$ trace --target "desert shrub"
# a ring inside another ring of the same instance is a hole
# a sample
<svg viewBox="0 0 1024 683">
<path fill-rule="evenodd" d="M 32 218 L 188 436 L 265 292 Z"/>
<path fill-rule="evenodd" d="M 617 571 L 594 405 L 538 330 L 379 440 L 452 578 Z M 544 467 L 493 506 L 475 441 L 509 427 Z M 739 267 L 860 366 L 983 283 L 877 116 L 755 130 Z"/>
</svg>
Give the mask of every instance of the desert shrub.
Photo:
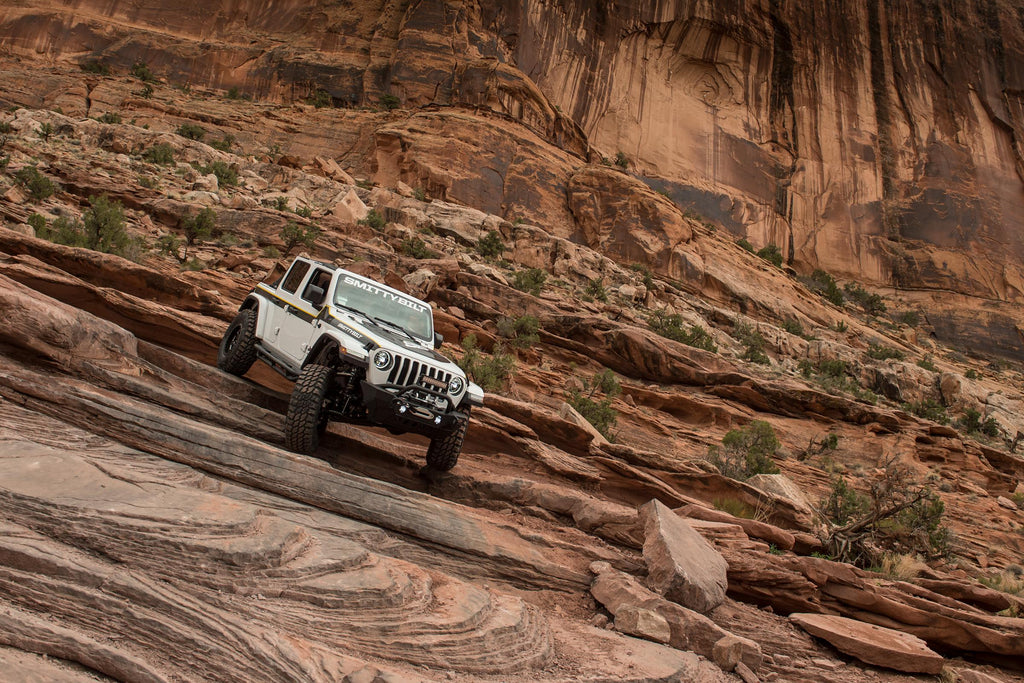
<svg viewBox="0 0 1024 683">
<path fill-rule="evenodd" d="M 134 77 L 142 81 L 147 83 L 156 81 L 156 77 L 145 62 L 137 61 L 133 65 L 129 73 Z"/>
<path fill-rule="evenodd" d="M 48 141 L 55 132 L 53 125 L 49 122 L 45 122 L 40 125 L 39 131 L 38 129 L 37 134 L 43 141 Z"/>
<path fill-rule="evenodd" d="M 226 96 L 229 100 L 248 100 L 252 98 L 247 94 L 242 92 L 237 86 L 233 86 L 227 91 Z"/>
<path fill-rule="evenodd" d="M 588 282 L 584 290 L 584 296 L 603 302 L 608 302 L 608 297 L 607 292 L 600 278 L 596 278 L 588 281 Z"/>
<path fill-rule="evenodd" d="M 609 368 L 597 373 L 592 377 L 583 381 L 583 387 L 582 391 L 574 389 L 569 392 L 566 398 L 568 403 L 607 439 L 614 440 L 611 431 L 617 420 L 617 413 L 612 406 L 613 401 L 621 392 L 621 386 L 615 374 Z"/>
<path fill-rule="evenodd" d="M 834 325 L 832 328 L 837 332 L 842 333 L 848 331 L 848 326 L 845 321 L 839 320 Z"/>
<path fill-rule="evenodd" d="M 509 339 L 512 346 L 518 348 L 529 348 L 539 342 L 540 323 L 537 317 L 532 315 L 525 315 L 516 318 L 502 317 L 497 321 L 497 331 L 500 336 Z"/>
<path fill-rule="evenodd" d="M 390 94 L 385 94 L 380 99 L 380 106 L 389 111 L 396 109 L 401 105 L 401 101 L 397 96 Z"/>
<path fill-rule="evenodd" d="M 152 85 L 148 83 L 144 83 L 143 87 L 139 90 L 136 94 L 145 99 L 151 98 L 154 93 L 154 89 Z"/>
<path fill-rule="evenodd" d="M 53 195 L 57 190 L 56 184 L 40 172 L 36 166 L 32 165 L 21 168 L 13 176 L 28 192 L 30 196 L 34 201 L 39 202 Z"/>
<path fill-rule="evenodd" d="M 297 207 L 294 211 L 295 214 L 299 216 L 307 219 L 312 217 L 312 209 L 309 207 Z"/>
<path fill-rule="evenodd" d="M 198 166 L 197 170 L 204 175 L 214 174 L 218 181 L 218 185 L 225 187 L 238 185 L 238 173 L 236 168 L 223 161 L 218 160 L 204 166 Z"/>
<path fill-rule="evenodd" d="M 780 249 L 777 245 L 769 244 L 756 252 L 757 256 L 771 263 L 777 267 L 781 267 L 783 262 L 783 257 Z"/>
<path fill-rule="evenodd" d="M 905 356 L 903 352 L 897 349 L 873 343 L 870 343 L 866 355 L 870 358 L 876 360 L 885 360 L 890 359 L 903 360 Z"/>
<path fill-rule="evenodd" d="M 644 286 L 650 291 L 653 287 L 653 274 L 651 270 L 647 265 L 639 263 L 635 263 L 630 266 L 630 269 L 636 272 L 642 276 Z"/>
<path fill-rule="evenodd" d="M 129 237 L 125 229 L 123 208 L 120 202 L 108 198 L 104 196 L 89 198 L 90 208 L 84 212 L 82 217 L 86 242 L 85 246 L 91 249 L 109 253 L 124 255 L 129 242 Z"/>
<path fill-rule="evenodd" d="M 89 60 L 78 65 L 83 72 L 105 76 L 110 75 L 111 71 L 108 65 L 98 60 Z"/>
<path fill-rule="evenodd" d="M 176 133 L 184 138 L 196 141 L 200 141 L 204 138 L 206 131 L 202 126 L 189 122 L 187 122 L 178 127 Z"/>
<path fill-rule="evenodd" d="M 967 370 L 965 374 L 965 378 L 975 380 L 979 378 L 979 373 L 974 369 L 972 368 Z"/>
<path fill-rule="evenodd" d="M 629 164 L 629 159 L 625 153 L 619 150 L 616 155 L 614 161 L 615 165 L 619 167 L 624 170 L 628 168 Z"/>
<path fill-rule="evenodd" d="M 919 325 L 921 321 L 921 314 L 915 310 L 908 311 L 904 311 L 896 315 L 896 321 L 912 327 L 915 327 Z"/>
<path fill-rule="evenodd" d="M 237 139 L 231 134 L 224 134 L 221 139 L 209 142 L 209 145 L 213 148 L 225 152 L 230 152 L 234 147 Z"/>
<path fill-rule="evenodd" d="M 923 419 L 931 420 L 943 424 L 948 424 L 950 421 L 945 408 L 942 404 L 932 399 L 923 399 L 922 401 L 910 403 L 904 403 L 902 407 L 904 411 L 909 412 Z"/>
<path fill-rule="evenodd" d="M 515 273 L 513 282 L 513 286 L 517 289 L 531 294 L 539 297 L 548 274 L 543 270 L 538 268 L 529 268 Z"/>
<path fill-rule="evenodd" d="M 166 165 L 174 163 L 174 151 L 172 146 L 166 143 L 159 143 L 146 150 L 143 154 L 143 159 L 151 163 L 162 165 Z"/>
<path fill-rule="evenodd" d="M 407 256 L 417 259 L 430 259 L 437 258 L 438 254 L 430 249 L 422 239 L 418 237 L 404 239 L 400 247 L 400 251 Z"/>
<path fill-rule="evenodd" d="M 849 366 L 847 362 L 839 359 L 826 359 L 820 361 L 817 366 L 818 372 L 826 376 L 838 378 L 847 374 L 849 370 Z"/>
<path fill-rule="evenodd" d="M 10 161 L 10 155 L 6 155 L 0 158 L 0 172 L 5 171 Z"/>
<path fill-rule="evenodd" d="M 385 227 L 386 223 L 385 219 L 381 213 L 375 209 L 370 209 L 366 216 L 357 223 L 368 226 L 376 230 L 381 230 Z"/>
<path fill-rule="evenodd" d="M 315 225 L 301 226 L 293 221 L 289 221 L 281 230 L 279 235 L 284 243 L 284 253 L 288 254 L 296 247 L 301 245 L 309 249 L 313 248 L 316 239 L 320 236 L 321 232 L 320 228 Z"/>
<path fill-rule="evenodd" d="M 111 125 L 116 124 L 122 123 L 122 118 L 120 114 L 113 112 L 106 112 L 95 120 L 99 121 L 98 122 Z"/>
<path fill-rule="evenodd" d="M 457 363 L 469 377 L 486 391 L 497 392 L 506 388 L 515 370 L 515 357 L 507 353 L 499 346 L 495 347 L 494 353 L 488 356 L 478 348 L 475 335 L 469 333 L 462 342 L 463 356 Z"/>
<path fill-rule="evenodd" d="M 816 292 L 836 306 L 842 307 L 844 303 L 844 298 L 843 294 L 835 280 L 829 273 L 821 269 L 816 269 L 809 278 L 802 278 L 802 280 L 809 289 Z"/>
<path fill-rule="evenodd" d="M 667 314 L 661 310 L 656 310 L 648 319 L 648 323 L 653 331 L 661 336 L 674 340 L 692 347 L 699 348 L 713 353 L 717 352 L 717 346 L 706 329 L 699 325 L 691 325 L 688 330 L 683 328 L 683 321 L 681 316 L 677 314 Z"/>
<path fill-rule="evenodd" d="M 426 192 L 421 188 L 417 188 L 413 190 L 413 198 L 420 202 L 424 202 L 429 201 Z"/>
<path fill-rule="evenodd" d="M 159 237 L 156 244 L 158 251 L 162 254 L 177 258 L 182 242 L 180 238 L 170 233 Z"/>
<path fill-rule="evenodd" d="M 981 433 L 987 436 L 994 437 L 999 435 L 999 424 L 994 418 L 990 417 L 982 421 L 980 412 L 972 408 L 967 408 L 962 416 L 957 422 L 958 428 L 969 434 Z"/>
<path fill-rule="evenodd" d="M 870 315 L 879 315 L 887 310 L 885 305 L 880 295 L 867 292 L 862 286 L 848 283 L 843 287 L 847 297 L 857 303 L 864 311 Z"/>
<path fill-rule="evenodd" d="M 89 198 L 90 208 L 83 213 L 81 221 L 64 216 L 58 217 L 48 229 L 44 224 L 39 236 L 59 244 L 89 249 L 133 258 L 140 245 L 131 239 L 126 230 L 122 204 L 105 196 L 93 196 Z"/>
<path fill-rule="evenodd" d="M 821 510 L 829 529 L 825 544 L 836 557 L 863 567 L 878 566 L 885 552 L 905 554 L 919 554 L 933 558 L 948 555 L 951 551 L 952 533 L 943 525 L 944 503 L 929 487 L 918 485 L 908 479 L 908 473 L 891 462 L 886 465 L 884 474 L 873 482 L 866 495 L 853 491 L 842 477 L 834 477 L 830 494 L 821 504 Z"/>
<path fill-rule="evenodd" d="M 140 186 L 149 189 L 156 189 L 159 185 L 157 179 L 150 176 L 144 175 L 137 176 L 137 181 Z"/>
<path fill-rule="evenodd" d="M 182 269 L 188 271 L 200 271 L 205 270 L 207 264 L 196 257 L 193 257 L 187 261 L 182 264 Z"/>
<path fill-rule="evenodd" d="M 476 246 L 476 251 L 485 258 L 500 258 L 506 248 L 500 234 L 497 230 L 492 230 L 478 240 Z"/>
<path fill-rule="evenodd" d="M 289 210 L 288 203 L 288 197 L 283 195 L 275 197 L 271 200 L 273 206 L 276 210 L 284 212 Z"/>
<path fill-rule="evenodd" d="M 752 244 L 745 238 L 741 238 L 736 241 L 736 244 L 745 250 L 751 253 L 755 253 L 756 251 Z"/>
<path fill-rule="evenodd" d="M 735 517 L 745 519 L 754 519 L 756 515 L 756 510 L 744 502 L 735 498 L 727 497 L 713 499 L 712 503 L 714 508 L 727 513 Z"/>
<path fill-rule="evenodd" d="M 306 104 L 312 105 L 316 108 L 330 108 L 334 106 L 333 98 L 329 92 L 321 88 L 316 88 L 305 100 Z"/>
<path fill-rule="evenodd" d="M 931 354 L 926 354 L 925 356 L 917 361 L 917 365 L 922 368 L 932 372 L 937 372 L 938 370 L 937 366 L 934 363 Z"/>
<path fill-rule="evenodd" d="M 213 235 L 216 225 L 216 213 L 207 206 L 195 215 L 185 216 L 180 219 L 180 224 L 184 234 L 185 242 L 184 254 L 179 258 L 183 263 L 187 261 L 189 248 Z"/>
<path fill-rule="evenodd" d="M 41 237 L 46 233 L 47 227 L 45 217 L 37 213 L 33 213 L 27 218 L 27 222 L 30 227 L 32 227 L 35 232 L 36 236 Z"/>
<path fill-rule="evenodd" d="M 731 430 L 722 438 L 722 448 L 714 445 L 709 447 L 707 459 L 713 465 L 725 476 L 742 481 L 758 474 L 775 474 L 780 471 L 771 459 L 780 445 L 770 424 L 760 420 L 755 420 L 742 429 Z"/>
<path fill-rule="evenodd" d="M 789 318 L 783 321 L 783 329 L 788 333 L 799 336 L 803 336 L 804 332 L 802 325 L 796 318 Z"/>
<path fill-rule="evenodd" d="M 280 258 L 281 254 L 279 250 L 273 245 L 268 245 L 263 249 L 263 253 L 266 257 L 274 259 Z"/>
<path fill-rule="evenodd" d="M 771 362 L 764 350 L 766 342 L 763 336 L 754 328 L 744 323 L 737 323 L 734 329 L 733 336 L 745 348 L 742 358 L 750 362 L 766 365 Z"/>
</svg>

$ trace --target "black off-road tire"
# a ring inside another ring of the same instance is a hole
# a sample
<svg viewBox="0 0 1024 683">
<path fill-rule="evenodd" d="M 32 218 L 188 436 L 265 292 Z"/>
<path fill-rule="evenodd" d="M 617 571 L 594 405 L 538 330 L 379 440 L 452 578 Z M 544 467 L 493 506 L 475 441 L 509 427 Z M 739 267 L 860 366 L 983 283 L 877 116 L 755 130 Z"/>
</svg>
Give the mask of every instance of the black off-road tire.
<svg viewBox="0 0 1024 683">
<path fill-rule="evenodd" d="M 239 312 L 226 331 L 219 346 L 217 364 L 220 369 L 237 376 L 242 376 L 249 370 L 256 360 L 257 356 L 255 343 L 256 337 L 257 311 L 253 309 L 246 309 Z"/>
<path fill-rule="evenodd" d="M 446 472 L 452 469 L 457 463 L 463 444 L 469 421 L 467 408 L 467 419 L 461 422 L 459 427 L 448 433 L 431 439 L 426 454 L 426 460 L 427 468 L 435 471 Z"/>
<path fill-rule="evenodd" d="M 290 399 L 285 425 L 285 441 L 288 449 L 296 453 L 310 454 L 315 451 L 328 423 L 327 397 L 329 388 L 335 373 L 335 368 L 325 365 L 309 364 L 303 370 L 297 381 Z"/>
</svg>

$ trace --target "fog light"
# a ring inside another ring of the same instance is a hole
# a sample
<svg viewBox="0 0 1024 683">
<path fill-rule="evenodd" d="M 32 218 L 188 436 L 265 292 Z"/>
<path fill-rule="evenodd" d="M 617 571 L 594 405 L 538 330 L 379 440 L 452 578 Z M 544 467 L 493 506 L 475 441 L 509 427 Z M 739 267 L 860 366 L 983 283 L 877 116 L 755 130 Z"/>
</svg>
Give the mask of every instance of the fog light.
<svg viewBox="0 0 1024 683">
<path fill-rule="evenodd" d="M 441 416 L 435 416 L 434 420 L 434 424 L 436 425 L 440 425 L 442 418 Z"/>
<path fill-rule="evenodd" d="M 408 408 L 406 405 L 403 404 L 398 407 L 398 411 L 401 415 L 402 414 L 406 413 Z"/>
</svg>

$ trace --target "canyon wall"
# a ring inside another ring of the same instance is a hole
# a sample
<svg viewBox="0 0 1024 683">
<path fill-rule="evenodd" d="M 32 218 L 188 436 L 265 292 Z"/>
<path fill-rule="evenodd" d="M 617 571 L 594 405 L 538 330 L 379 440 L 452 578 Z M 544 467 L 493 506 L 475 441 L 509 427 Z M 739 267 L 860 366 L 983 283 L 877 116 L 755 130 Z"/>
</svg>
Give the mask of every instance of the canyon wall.
<svg viewBox="0 0 1024 683">
<path fill-rule="evenodd" d="M 1024 6 L 1002 0 L 872 0 L 864 4 L 785 0 L 574 2 L 563 0 L 440 1 L 356 0 L 350 2 L 202 3 L 34 0 L 0 10 L 0 51 L 25 59 L 85 64 L 97 60 L 123 73 L 140 60 L 168 82 L 229 90 L 269 102 L 317 101 L 348 109 L 395 106 L 427 109 L 416 121 L 363 121 L 357 137 L 374 144 L 325 143 L 332 156 L 386 184 L 400 180 L 501 215 L 531 219 L 557 235 L 585 239 L 565 201 L 572 176 L 588 162 L 617 162 L 684 208 L 760 247 L 772 242 L 801 273 L 820 267 L 841 277 L 909 289 L 950 290 L 987 299 L 1020 302 L 1024 288 L 1024 262 L 1021 137 L 1024 132 Z M 493 132 L 436 114 L 436 107 L 460 106 L 494 114 Z M 69 97 L 64 83 L 55 83 L 49 97 L 37 87 L 20 99 L 5 92 L 8 103 L 41 106 Z M 425 136 L 443 135 L 451 145 L 424 145 Z"/>
</svg>

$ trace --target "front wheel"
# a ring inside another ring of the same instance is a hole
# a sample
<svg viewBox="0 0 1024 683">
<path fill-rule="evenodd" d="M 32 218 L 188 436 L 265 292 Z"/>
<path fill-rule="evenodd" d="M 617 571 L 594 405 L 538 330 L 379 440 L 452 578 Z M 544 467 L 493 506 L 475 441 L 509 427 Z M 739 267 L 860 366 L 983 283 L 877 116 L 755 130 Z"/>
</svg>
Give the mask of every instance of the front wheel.
<svg viewBox="0 0 1024 683">
<path fill-rule="evenodd" d="M 463 444 L 469 422 L 468 417 L 468 409 L 466 409 L 467 419 L 460 421 L 459 426 L 446 434 L 431 439 L 426 455 L 426 463 L 428 468 L 437 471 L 445 472 L 451 470 L 457 463 Z"/>
<path fill-rule="evenodd" d="M 310 454 L 315 451 L 328 423 L 328 390 L 336 370 L 330 366 L 311 364 L 305 367 L 297 381 L 290 400 L 285 423 L 286 446 L 289 450 L 299 453 Z"/>
<path fill-rule="evenodd" d="M 237 376 L 242 376 L 249 370 L 256 360 L 256 328 L 257 318 L 255 309 L 246 309 L 239 312 L 226 331 L 219 346 L 217 364 L 220 369 Z"/>
</svg>

